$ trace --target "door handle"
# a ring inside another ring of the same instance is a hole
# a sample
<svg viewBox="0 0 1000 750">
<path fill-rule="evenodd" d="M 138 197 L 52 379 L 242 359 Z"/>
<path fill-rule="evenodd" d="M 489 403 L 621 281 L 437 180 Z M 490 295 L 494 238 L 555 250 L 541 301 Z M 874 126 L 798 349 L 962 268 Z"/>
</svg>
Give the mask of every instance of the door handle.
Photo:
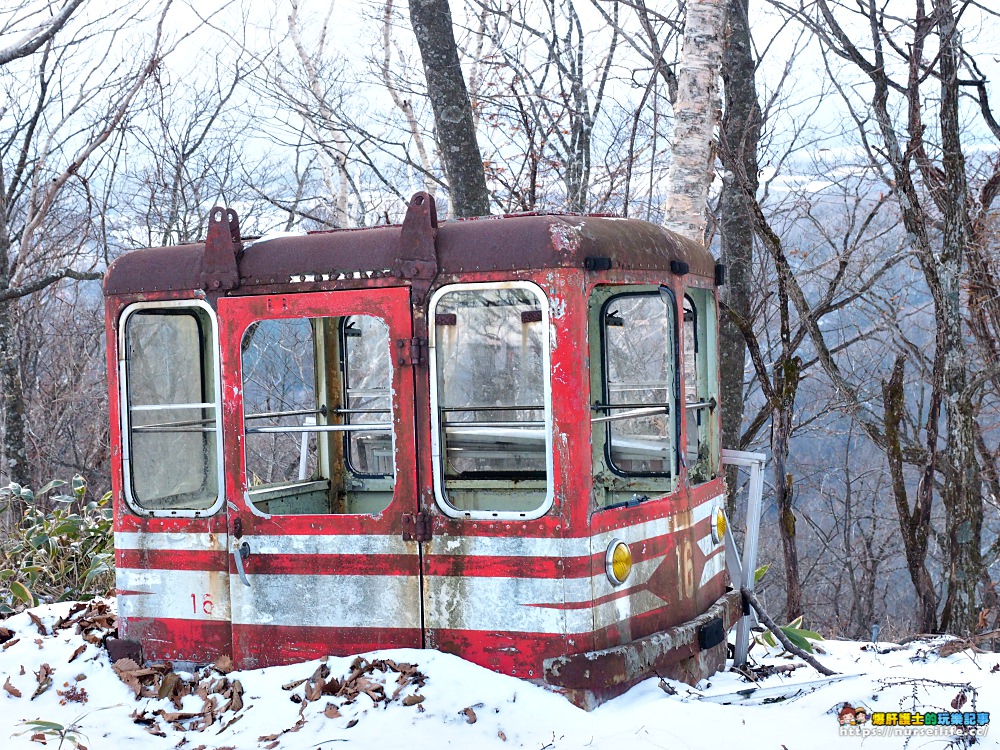
<svg viewBox="0 0 1000 750">
<path fill-rule="evenodd" d="M 244 562 L 250 555 L 250 546 L 248 542 L 244 541 L 238 546 L 234 545 L 233 550 L 234 559 L 236 568 L 241 581 L 245 585 L 250 587 L 251 585 L 245 573 Z"/>
</svg>

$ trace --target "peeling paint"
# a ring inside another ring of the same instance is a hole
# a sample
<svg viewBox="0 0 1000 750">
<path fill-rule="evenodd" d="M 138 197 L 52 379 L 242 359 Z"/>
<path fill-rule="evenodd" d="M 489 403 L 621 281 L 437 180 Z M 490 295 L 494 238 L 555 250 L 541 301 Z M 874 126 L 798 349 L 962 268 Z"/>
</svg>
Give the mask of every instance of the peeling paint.
<svg viewBox="0 0 1000 750">
<path fill-rule="evenodd" d="M 588 315 L 588 296 L 597 284 L 675 284 L 668 271 L 671 258 L 691 261 L 691 284 L 711 286 L 714 261 L 707 252 L 642 221 L 597 218 L 534 216 L 442 224 L 432 247 L 439 272 L 424 291 L 432 294 L 448 284 L 532 285 L 544 294 L 548 319 L 552 420 L 547 486 L 553 505 L 536 518 L 447 512 L 435 504 L 429 363 L 415 360 L 394 367 L 388 395 L 393 406 L 393 461 L 396 483 L 389 506 L 375 514 L 271 515 L 254 506 L 245 477 L 240 341 L 249 324 L 268 317 L 372 315 L 387 321 L 391 341 L 429 339 L 426 309 L 410 279 L 398 272 L 399 227 L 276 238 L 239 258 L 241 287 L 226 296 L 186 290 L 192 268 L 199 268 L 203 245 L 188 246 L 167 268 L 152 262 L 169 256 L 164 248 L 118 260 L 106 286 L 110 367 L 117 360 L 117 323 L 124 308 L 138 300 L 206 299 L 218 315 L 223 408 L 224 509 L 209 518 L 137 517 L 123 502 L 117 372 L 110 372 L 116 540 L 123 633 L 143 642 L 151 656 L 205 662 L 227 652 L 242 669 L 376 647 L 429 645 L 452 652 L 495 670 L 556 684 L 581 705 L 593 705 L 653 669 L 693 677 L 715 667 L 719 653 L 698 652 L 697 629 L 720 605 L 725 577 L 721 547 L 711 544 L 710 513 L 722 491 L 722 478 L 698 487 L 657 494 L 639 506 L 597 510 L 592 505 L 594 479 L 617 492 L 634 492 L 634 479 L 593 473 Z M 606 548 L 614 537 L 628 542 L 634 555 L 632 573 L 621 586 L 613 586 L 605 571 Z M 430 541 L 403 541 L 404 519 L 419 513 L 430 519 Z M 138 295 L 129 285 L 139 278 L 168 291 Z M 612 270 L 594 272 L 584 261 L 591 256 L 611 258 Z M 234 565 L 242 543 L 248 546 L 244 584 Z M 370 258 L 374 270 L 354 271 L 358 258 Z"/>
</svg>

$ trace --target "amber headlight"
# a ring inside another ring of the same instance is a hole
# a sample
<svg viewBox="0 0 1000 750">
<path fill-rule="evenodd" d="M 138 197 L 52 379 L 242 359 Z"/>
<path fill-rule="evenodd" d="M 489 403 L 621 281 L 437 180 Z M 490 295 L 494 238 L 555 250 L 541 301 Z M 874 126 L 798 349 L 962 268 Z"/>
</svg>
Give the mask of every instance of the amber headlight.
<svg viewBox="0 0 1000 750">
<path fill-rule="evenodd" d="M 613 585 L 621 585 L 627 580 L 632 568 L 632 558 L 630 549 L 626 543 L 619 539 L 613 539 L 608 546 L 606 556 L 606 571 L 609 579 Z"/>
<path fill-rule="evenodd" d="M 720 505 L 714 509 L 712 517 L 712 524 L 711 531 L 714 544 L 720 544 L 724 540 L 728 525 L 728 521 L 724 510 Z"/>
</svg>

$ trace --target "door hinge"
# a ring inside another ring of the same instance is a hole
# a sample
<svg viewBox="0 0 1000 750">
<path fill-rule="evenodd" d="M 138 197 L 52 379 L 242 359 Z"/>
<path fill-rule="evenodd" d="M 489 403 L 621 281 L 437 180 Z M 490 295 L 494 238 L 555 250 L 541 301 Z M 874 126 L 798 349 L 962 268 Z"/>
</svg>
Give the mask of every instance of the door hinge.
<svg viewBox="0 0 1000 750">
<path fill-rule="evenodd" d="M 431 540 L 432 534 L 432 520 L 429 514 L 422 511 L 415 514 L 404 514 L 402 517 L 402 537 L 404 541 L 426 542 Z"/>
<path fill-rule="evenodd" d="M 399 366 L 419 366 L 427 363 L 428 339 L 416 337 L 414 338 L 397 339 L 396 344 L 396 361 Z"/>
</svg>

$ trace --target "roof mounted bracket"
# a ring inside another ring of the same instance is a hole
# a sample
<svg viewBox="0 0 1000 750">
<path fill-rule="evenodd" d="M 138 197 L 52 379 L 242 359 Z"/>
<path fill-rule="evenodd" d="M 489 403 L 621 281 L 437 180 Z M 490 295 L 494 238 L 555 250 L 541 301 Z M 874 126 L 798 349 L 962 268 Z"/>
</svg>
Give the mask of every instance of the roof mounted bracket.
<svg viewBox="0 0 1000 750">
<path fill-rule="evenodd" d="M 237 255 L 242 249 L 238 217 L 233 209 L 216 206 L 210 212 L 201 273 L 201 287 L 207 291 L 227 291 L 238 287 L 240 280 L 237 262 Z"/>
<path fill-rule="evenodd" d="M 435 242 L 438 228 L 438 223 L 434 198 L 427 192 L 418 192 L 411 198 L 401 229 L 396 261 L 393 268 L 394 275 L 411 280 L 411 300 L 416 304 L 422 304 L 438 271 L 438 262 Z"/>
</svg>

